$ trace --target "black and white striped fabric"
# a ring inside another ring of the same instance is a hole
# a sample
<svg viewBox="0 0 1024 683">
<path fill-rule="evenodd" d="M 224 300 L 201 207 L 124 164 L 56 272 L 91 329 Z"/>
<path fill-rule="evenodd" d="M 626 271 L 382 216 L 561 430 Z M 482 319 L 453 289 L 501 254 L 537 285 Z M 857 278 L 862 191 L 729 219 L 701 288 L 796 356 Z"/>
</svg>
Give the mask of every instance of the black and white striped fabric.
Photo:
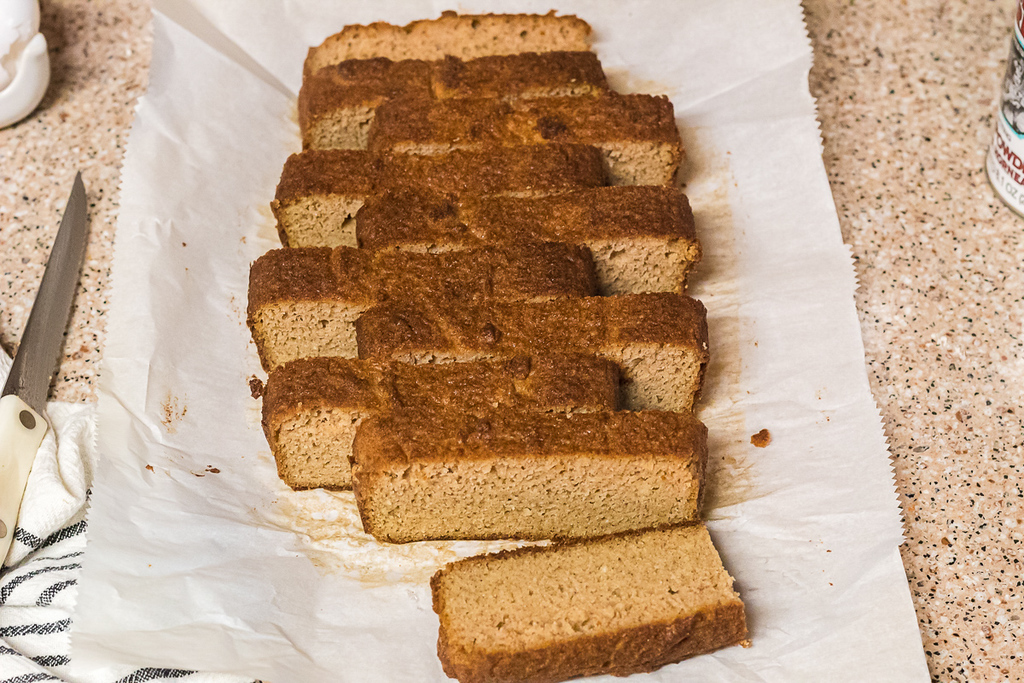
<svg viewBox="0 0 1024 683">
<path fill-rule="evenodd" d="M 70 659 L 70 634 L 82 558 L 86 547 L 86 511 L 95 455 L 95 406 L 52 402 L 47 405 L 47 417 L 50 427 L 31 470 L 12 545 L 0 572 L 0 683 L 32 683 L 36 681 L 65 681 L 69 683 L 145 683 L 185 679 L 192 683 L 252 683 L 250 678 L 173 669 L 112 666 L 84 672 L 72 667 Z M 0 385 L 5 381 L 12 361 L 0 351 Z"/>
<path fill-rule="evenodd" d="M 60 672 L 69 665 L 68 641 L 75 586 L 85 543 L 85 521 L 80 519 L 42 539 L 21 527 L 16 530 L 15 542 L 32 549 L 27 559 L 12 567 L 5 567 L 0 575 L 0 673 L 3 681 L 26 683 L 33 681 L 59 680 Z"/>
</svg>

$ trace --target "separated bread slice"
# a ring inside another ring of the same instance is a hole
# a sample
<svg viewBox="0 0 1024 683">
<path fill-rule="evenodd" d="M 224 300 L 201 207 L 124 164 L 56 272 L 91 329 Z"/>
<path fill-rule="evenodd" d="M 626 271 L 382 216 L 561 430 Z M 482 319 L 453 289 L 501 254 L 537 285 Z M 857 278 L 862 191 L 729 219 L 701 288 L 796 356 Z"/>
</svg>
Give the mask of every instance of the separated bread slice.
<svg viewBox="0 0 1024 683">
<path fill-rule="evenodd" d="M 484 57 L 466 61 L 450 56 L 438 61 L 409 60 L 393 61 L 385 58 L 350 60 L 321 69 L 304 80 L 298 96 L 298 117 L 304 148 L 324 148 L 366 149 L 368 142 L 368 132 L 377 107 L 390 99 L 412 97 L 442 99 L 480 97 L 508 99 L 524 99 L 541 97 L 597 95 L 609 89 L 599 61 L 592 52 L 532 52 L 512 55 Z"/>
<path fill-rule="evenodd" d="M 486 302 L 479 304 L 434 306 L 428 300 L 414 304 L 393 302 L 369 309 L 355 322 L 359 358 L 420 363 L 476 360 L 546 352 L 593 353 L 617 362 L 622 370 L 624 406 L 633 410 L 691 410 L 701 386 L 708 355 L 706 310 L 700 302 L 682 295 L 659 293 L 521 303 Z"/>
<path fill-rule="evenodd" d="M 684 292 L 688 272 L 700 260 L 701 250 L 695 234 L 693 214 L 686 196 L 676 188 L 648 186 L 594 188 L 541 198 L 458 196 L 416 188 L 397 188 L 369 197 L 356 216 L 356 236 L 361 247 L 368 249 L 392 249 L 433 252 L 470 248 L 482 244 L 514 244 L 526 240 L 557 241 L 588 246 L 596 264 L 599 293 L 606 295 L 662 291 Z"/>
<path fill-rule="evenodd" d="M 682 143 L 676 126 L 672 104 L 666 97 L 639 94 L 627 95 L 608 93 L 598 97 L 557 97 L 529 100 L 505 101 L 488 98 L 440 101 L 414 97 L 391 100 L 378 107 L 369 132 L 369 150 L 379 152 L 387 151 L 417 154 L 437 154 L 459 149 L 477 149 L 495 145 L 533 145 L 553 142 L 592 145 L 601 148 L 611 185 L 672 185 L 683 155 Z"/>
<path fill-rule="evenodd" d="M 746 641 L 745 608 L 703 524 L 689 524 L 574 542 L 515 550 L 461 560 L 440 570 L 431 580 L 434 609 L 440 620 L 438 653 L 445 672 L 463 683 L 550 683 L 576 677 L 606 674 L 621 676 L 652 671 L 665 665 Z"/>
<path fill-rule="evenodd" d="M 347 60 L 385 57 L 394 60 L 420 59 L 425 60 L 438 60 L 450 55 L 464 59 L 528 52 L 567 51 L 585 51 L 589 49 L 590 25 L 572 15 L 558 17 L 553 10 L 545 15 L 510 14 L 460 15 L 452 11 L 445 11 L 439 19 L 414 21 L 404 26 L 396 26 L 381 21 L 367 25 L 351 25 L 324 40 L 322 44 L 309 50 L 304 66 L 304 78 L 324 67 Z"/>
<path fill-rule="evenodd" d="M 573 145 L 534 145 L 459 152 L 429 157 L 399 154 L 378 156 L 360 150 L 309 150 L 289 157 L 285 164 L 272 206 L 282 244 L 286 246 L 356 246 L 354 215 L 369 195 L 394 186 L 416 186 L 457 193 L 471 192 L 484 195 L 537 196 L 607 184 L 600 151 L 592 147 Z"/>
<path fill-rule="evenodd" d="M 699 516 L 707 451 L 707 429 L 690 414 L 654 411 L 558 414 L 500 410 L 483 415 L 408 409 L 366 419 L 357 430 L 353 446 L 352 476 L 356 498 L 364 529 L 380 541 L 396 543 L 435 539 L 539 539 L 589 537 L 695 519 Z"/>
<path fill-rule="evenodd" d="M 591 356 L 573 355 L 549 355 L 505 360 L 438 365 L 380 364 L 353 359 L 313 358 L 293 361 L 270 372 L 263 394 L 263 428 L 278 466 L 279 476 L 293 489 L 323 488 L 346 489 L 351 487 L 350 457 L 355 430 L 366 416 L 414 406 L 424 410 L 449 410 L 473 414 L 501 407 L 526 411 L 584 411 L 613 410 L 617 407 L 618 369 L 612 362 Z"/>
<path fill-rule="evenodd" d="M 481 247 L 470 250 L 437 254 L 361 250 L 349 247 L 275 249 L 255 260 L 250 270 L 248 315 L 247 320 L 262 363 L 267 370 L 294 359 L 315 356 L 356 357 L 355 320 L 371 306 L 391 301 L 428 302 L 440 306 L 491 299 L 538 301 L 567 296 L 580 297 L 596 294 L 594 265 L 587 248 L 558 243 L 541 243 Z"/>
</svg>

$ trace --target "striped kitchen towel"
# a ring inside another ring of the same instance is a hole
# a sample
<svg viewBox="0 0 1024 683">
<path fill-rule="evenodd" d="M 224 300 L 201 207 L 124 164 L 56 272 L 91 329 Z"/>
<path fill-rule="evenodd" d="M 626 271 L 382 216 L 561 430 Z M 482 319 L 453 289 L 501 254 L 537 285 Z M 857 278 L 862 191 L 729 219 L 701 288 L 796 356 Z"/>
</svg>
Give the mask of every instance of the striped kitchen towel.
<svg viewBox="0 0 1024 683">
<path fill-rule="evenodd" d="M 136 683 L 184 680 L 195 683 L 251 683 L 251 679 L 221 674 L 209 674 L 175 669 L 106 667 L 86 672 L 70 672 L 70 629 L 73 620 L 77 580 L 86 546 L 87 525 L 85 516 L 96 453 L 94 404 L 49 402 L 46 411 L 50 428 L 36 457 L 29 479 L 12 545 L 0 571 L 0 683 L 31 683 L 37 681 L 66 681 L 70 683 Z M 12 361 L 0 351 L 0 386 L 6 379 Z"/>
</svg>

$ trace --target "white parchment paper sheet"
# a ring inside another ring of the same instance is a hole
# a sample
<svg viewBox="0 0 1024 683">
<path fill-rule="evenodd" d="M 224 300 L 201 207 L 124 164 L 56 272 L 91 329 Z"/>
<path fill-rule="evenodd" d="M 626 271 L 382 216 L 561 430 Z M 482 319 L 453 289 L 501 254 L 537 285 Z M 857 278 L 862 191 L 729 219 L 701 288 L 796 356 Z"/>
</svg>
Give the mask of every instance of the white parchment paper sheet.
<svg viewBox="0 0 1024 683">
<path fill-rule="evenodd" d="M 266 208 L 287 154 L 299 148 L 292 112 L 306 49 L 345 24 L 433 17 L 450 5 L 433 2 L 224 1 L 202 5 L 158 4 L 192 31 L 157 13 L 150 87 L 138 110 L 126 157 L 99 407 L 100 462 L 89 519 L 89 540 L 73 631 L 73 660 L 80 666 L 111 662 L 229 672 L 275 681 L 444 681 L 435 653 L 437 621 L 431 610 L 427 578 L 444 560 L 493 548 L 500 544 L 421 544 L 382 548 L 359 531 L 350 494 L 291 493 L 278 480 L 246 382 L 259 369 L 244 323 L 248 264 L 278 243 Z M 594 47 L 618 89 L 669 94 L 689 154 L 683 174 L 706 255 L 690 290 L 709 307 L 713 359 L 701 415 L 711 430 L 709 526 L 748 608 L 753 647 L 728 649 L 636 678 L 653 681 L 928 681 L 928 675 L 900 556 L 901 525 L 885 441 L 868 386 L 853 296 L 855 274 L 839 228 L 820 154 L 820 139 L 806 77 L 812 58 L 799 4 L 795 1 L 461 2 L 461 11 L 573 11 L 595 26 Z M 764 427 L 773 435 L 768 448 L 754 448 L 748 437 Z"/>
</svg>

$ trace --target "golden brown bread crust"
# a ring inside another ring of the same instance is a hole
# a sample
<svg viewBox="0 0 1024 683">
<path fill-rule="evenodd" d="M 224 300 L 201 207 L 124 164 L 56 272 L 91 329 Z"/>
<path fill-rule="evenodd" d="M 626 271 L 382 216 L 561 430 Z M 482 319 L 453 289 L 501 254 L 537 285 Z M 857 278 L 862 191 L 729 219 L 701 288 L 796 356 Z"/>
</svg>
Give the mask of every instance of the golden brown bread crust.
<svg viewBox="0 0 1024 683">
<path fill-rule="evenodd" d="M 624 411 L 565 414 L 545 414 L 516 410 L 496 410 L 473 415 L 452 411 L 436 411 L 411 408 L 392 411 L 364 422 L 357 433 L 354 449 L 355 463 L 364 475 L 398 469 L 414 461 L 438 462 L 498 458 L 517 458 L 534 459 L 555 456 L 583 454 L 615 458 L 628 458 L 660 455 L 694 459 L 702 482 L 707 456 L 707 428 L 690 413 L 661 411 Z"/>
<path fill-rule="evenodd" d="M 548 242 L 544 243 L 481 247 L 472 251 L 423 254 L 384 251 L 372 252 L 373 273 L 371 277 L 374 299 L 379 302 L 424 300 L 428 299 L 439 304 L 496 297 L 535 300 L 568 296 L 573 297 L 590 296 L 596 293 L 596 277 L 589 249 L 568 244 Z M 334 252 L 335 273 L 341 277 L 345 272 L 337 265 L 343 258 L 347 261 L 355 251 L 362 258 L 362 249 L 340 248 Z"/>
<path fill-rule="evenodd" d="M 488 56 L 470 60 L 463 60 L 450 56 L 435 63 L 431 76 L 431 92 L 436 99 L 480 97 L 501 98 L 542 95 L 571 87 L 577 91 L 595 94 L 608 91 L 608 84 L 599 60 L 594 53 L 578 51 L 573 52 L 560 51 L 556 52 L 530 52 L 510 55 Z"/>
<path fill-rule="evenodd" d="M 602 146 L 606 143 L 648 141 L 668 143 L 676 146 L 678 160 L 682 159 L 682 144 L 676 127 L 673 106 L 666 97 L 636 94 L 628 95 L 609 93 L 602 96 L 589 98 L 555 97 L 532 100 L 505 101 L 488 98 L 440 101 L 415 97 L 392 100 L 379 106 L 370 129 L 369 148 L 373 151 L 403 150 L 421 145 L 447 144 L 466 149 L 488 145 L 526 145 L 553 142 Z"/>
<path fill-rule="evenodd" d="M 325 248 L 292 248 L 271 250 L 256 260 L 250 270 L 248 317 L 251 324 L 258 310 L 269 304 L 285 301 L 345 301 L 364 306 L 393 301 L 416 301 L 427 299 L 443 306 L 446 302 L 471 301 L 498 296 L 529 300 L 568 296 L 592 296 L 596 291 L 594 265 L 587 247 L 548 242 L 544 243 L 481 247 L 477 249 L 436 254 L 362 250 L 349 247 Z"/>
<path fill-rule="evenodd" d="M 555 191 L 606 185 L 606 178 L 599 149 L 577 145 L 531 145 L 515 148 L 506 147 L 475 151 L 455 151 L 450 154 L 426 157 L 400 154 L 376 156 L 364 150 L 309 150 L 290 156 L 285 164 L 275 197 L 275 214 L 281 204 L 312 195 L 340 195 L 363 198 L 388 187 L 416 185 L 448 192 L 475 192 L 486 195 L 507 192 Z"/>
<path fill-rule="evenodd" d="M 576 638 L 571 641 L 514 653 L 477 651 L 470 654 L 450 641 L 448 634 L 450 630 L 443 581 L 454 565 L 450 564 L 431 577 L 431 588 L 434 610 L 440 617 L 438 655 L 446 674 L 464 683 L 556 683 L 570 678 L 605 674 L 620 676 L 653 671 L 665 665 L 732 645 L 743 643 L 748 635 L 744 608 L 741 602 L 722 604 L 673 621 L 654 623 L 617 632 Z M 469 558 L 457 564 L 485 564 L 524 554 L 557 552 L 559 548 L 571 545 L 599 543 L 610 538 L 631 538 L 646 534 L 647 530 L 624 532 L 600 538 L 558 542 L 546 547 L 529 547 Z"/>
<path fill-rule="evenodd" d="M 591 52 L 549 52 L 485 57 L 472 60 L 463 60 L 450 56 L 438 61 L 410 60 L 393 61 L 385 58 L 351 60 L 327 67 L 304 79 L 298 97 L 298 118 L 305 148 L 316 146 L 309 132 L 316 122 L 341 110 L 361 107 L 373 109 L 389 99 L 414 97 L 443 99 L 474 97 L 495 97 L 510 98 L 578 94 L 596 94 L 607 91 L 608 87 L 599 59 Z"/>
<path fill-rule="evenodd" d="M 439 19 L 414 21 L 404 26 L 395 26 L 382 21 L 366 25 L 351 25 L 324 40 L 320 46 L 310 48 L 304 64 L 304 78 L 321 68 L 344 60 L 383 57 L 438 59 L 458 51 L 456 55 L 465 58 L 543 50 L 586 51 L 591 30 L 588 24 L 572 15 L 558 17 L 553 10 L 546 15 L 502 14 L 460 15 L 452 11 L 444 11 Z M 496 46 L 493 36 L 503 36 L 502 44 Z M 547 30 L 531 31 L 533 27 L 543 27 Z"/>
<path fill-rule="evenodd" d="M 329 408 L 348 410 L 363 410 L 375 412 L 389 406 L 391 402 L 387 393 L 389 386 L 384 377 L 391 364 L 376 364 L 355 359 L 315 357 L 295 360 L 271 370 L 263 392 L 262 425 L 269 444 L 275 451 L 277 433 L 282 422 L 302 411 Z"/>
<path fill-rule="evenodd" d="M 270 372 L 263 397 L 263 427 L 272 446 L 275 431 L 285 419 L 301 410 L 336 409 L 380 413 L 417 406 L 428 410 L 452 410 L 474 413 L 492 409 L 497 405 L 519 410 L 564 410 L 572 408 L 616 410 L 618 400 L 618 368 L 614 363 L 593 356 L 549 354 L 535 357 L 521 356 L 507 360 L 435 365 L 413 365 L 393 362 L 379 363 L 350 359 L 317 357 L 292 361 Z"/>
<path fill-rule="evenodd" d="M 706 310 L 700 302 L 683 295 L 667 293 L 651 293 L 609 297 L 593 297 L 537 303 L 509 303 L 489 302 L 477 305 L 439 307 L 423 301 L 415 305 L 395 303 L 381 305 L 368 310 L 355 324 L 360 358 L 379 359 L 402 358 L 421 353 L 447 355 L 483 354 L 496 357 L 543 352 L 600 352 L 611 346 L 644 345 L 672 345 L 691 349 L 706 361 L 708 348 Z"/>
<path fill-rule="evenodd" d="M 360 150 L 310 150 L 290 155 L 285 163 L 275 196 L 275 205 L 313 195 L 343 194 L 347 196 L 364 197 L 370 195 L 380 185 L 384 171 L 384 159 Z"/>
<path fill-rule="evenodd" d="M 307 83 L 320 82 L 324 85 L 343 86 L 364 85 L 382 88 L 382 92 L 387 93 L 393 88 L 397 88 L 402 93 L 406 87 L 414 87 L 425 96 L 429 94 L 432 73 L 435 69 L 434 62 L 423 60 L 394 60 L 383 57 L 347 60 L 322 69 L 312 76 L 304 80 L 303 90 Z"/>
<path fill-rule="evenodd" d="M 271 250 L 257 259 L 250 268 L 248 297 L 247 320 L 251 330 L 255 314 L 260 308 L 276 301 L 304 301 L 350 299 L 358 294 L 352 291 L 352 281 L 344 283 L 332 276 L 332 249 L 326 248 L 300 248 Z M 361 289 L 360 280 L 356 279 L 357 286 Z"/>
<path fill-rule="evenodd" d="M 686 196 L 676 188 L 657 186 L 621 186 L 596 188 L 543 197 L 501 197 L 457 196 L 415 187 L 389 189 L 369 197 L 357 215 L 356 235 L 362 248 L 375 249 L 414 244 L 470 246 L 485 243 L 514 243 L 524 241 L 560 241 L 577 244 L 604 239 L 656 237 L 696 242 L 693 214 Z"/>
<path fill-rule="evenodd" d="M 385 182 L 379 186 L 417 185 L 430 187 L 449 192 L 476 192 L 487 195 L 509 192 L 522 193 L 544 192 L 549 193 L 584 187 L 598 187 L 607 184 L 599 150 L 593 147 L 576 145 L 561 145 L 553 147 L 535 145 L 512 148 L 485 149 L 476 152 L 465 151 L 430 157 L 411 155 L 384 155 Z"/>
<path fill-rule="evenodd" d="M 557 683 L 571 678 L 602 675 L 627 676 L 637 673 L 652 672 L 666 665 L 743 642 L 747 636 L 744 607 L 738 603 L 715 607 L 675 621 L 651 624 L 607 634 L 582 637 L 567 643 L 511 654 L 498 652 L 469 656 L 449 643 L 443 621 L 440 632 L 437 653 L 446 674 L 462 683 Z"/>
</svg>

